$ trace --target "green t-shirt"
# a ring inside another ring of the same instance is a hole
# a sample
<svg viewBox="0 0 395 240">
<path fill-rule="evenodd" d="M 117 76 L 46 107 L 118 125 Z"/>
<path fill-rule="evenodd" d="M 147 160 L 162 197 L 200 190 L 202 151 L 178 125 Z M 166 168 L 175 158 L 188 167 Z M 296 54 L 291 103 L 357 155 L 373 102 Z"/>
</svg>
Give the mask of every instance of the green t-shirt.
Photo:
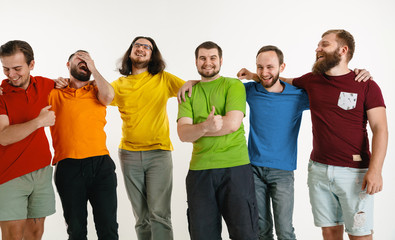
<svg viewBox="0 0 395 240">
<path fill-rule="evenodd" d="M 246 95 L 244 85 L 238 79 L 221 77 L 211 82 L 200 82 L 193 87 L 192 98 L 186 97 L 186 101 L 179 104 L 178 119 L 188 117 L 193 119 L 193 124 L 204 122 L 212 110 L 212 106 L 215 106 L 215 115 L 220 115 L 225 116 L 228 111 L 239 110 L 245 114 L 246 106 Z M 243 123 L 242 122 L 240 128 L 234 132 L 223 136 L 207 137 L 202 137 L 193 143 L 193 149 L 192 158 L 190 164 L 190 170 L 201 170 L 233 167 L 242 165 L 249 164 L 249 160 Z"/>
</svg>

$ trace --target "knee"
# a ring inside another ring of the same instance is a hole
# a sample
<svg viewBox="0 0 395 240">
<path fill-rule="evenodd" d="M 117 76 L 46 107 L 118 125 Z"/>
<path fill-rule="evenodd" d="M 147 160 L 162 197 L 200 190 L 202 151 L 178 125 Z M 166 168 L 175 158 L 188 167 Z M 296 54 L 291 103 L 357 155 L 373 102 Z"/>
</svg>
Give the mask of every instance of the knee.
<svg viewBox="0 0 395 240">
<path fill-rule="evenodd" d="M 23 235 L 23 239 L 24 239 L 41 240 L 44 232 L 44 229 L 42 228 L 38 228 L 34 229 L 26 229 Z"/>
<path fill-rule="evenodd" d="M 334 240 L 343 239 L 343 225 L 339 225 L 341 226 L 327 227 L 323 227 L 322 229 L 322 233 L 324 240 Z"/>
</svg>

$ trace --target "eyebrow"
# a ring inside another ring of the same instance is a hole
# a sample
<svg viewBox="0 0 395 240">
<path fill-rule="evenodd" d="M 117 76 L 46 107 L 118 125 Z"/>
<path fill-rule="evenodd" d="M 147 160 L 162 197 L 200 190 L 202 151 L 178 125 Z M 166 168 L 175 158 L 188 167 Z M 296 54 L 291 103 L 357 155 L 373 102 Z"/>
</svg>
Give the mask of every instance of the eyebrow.
<svg viewBox="0 0 395 240">
<path fill-rule="evenodd" d="M 10 67 L 3 66 L 3 68 L 10 69 L 14 69 L 18 68 L 23 67 L 21 64 L 20 66 Z"/>
</svg>

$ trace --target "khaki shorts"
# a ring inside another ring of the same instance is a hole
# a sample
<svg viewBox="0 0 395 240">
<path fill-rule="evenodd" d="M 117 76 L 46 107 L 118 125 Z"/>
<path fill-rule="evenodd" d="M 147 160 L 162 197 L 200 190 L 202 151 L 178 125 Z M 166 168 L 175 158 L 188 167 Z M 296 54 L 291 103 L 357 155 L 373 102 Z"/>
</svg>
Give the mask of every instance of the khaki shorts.
<svg viewBox="0 0 395 240">
<path fill-rule="evenodd" d="M 0 185 L 0 221 L 18 220 L 32 218 L 40 218 L 48 216 L 55 213 L 55 197 L 52 182 L 52 166 L 48 166 L 14 179 Z"/>
</svg>

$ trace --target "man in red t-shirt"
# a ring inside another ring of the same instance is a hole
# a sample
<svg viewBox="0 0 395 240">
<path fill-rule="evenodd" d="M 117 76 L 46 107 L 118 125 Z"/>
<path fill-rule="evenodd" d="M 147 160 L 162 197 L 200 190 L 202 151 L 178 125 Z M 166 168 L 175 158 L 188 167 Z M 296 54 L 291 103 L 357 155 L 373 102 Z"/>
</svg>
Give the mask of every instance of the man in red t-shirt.
<svg viewBox="0 0 395 240">
<path fill-rule="evenodd" d="M 313 149 L 310 157 L 308 183 L 315 225 L 322 228 L 324 239 L 342 239 L 344 226 L 351 239 L 372 239 L 373 227 L 373 194 L 380 192 L 383 186 L 382 173 L 382 168 L 387 148 L 388 134 L 385 105 L 380 89 L 374 81 L 370 81 L 359 83 L 354 81 L 355 73 L 348 69 L 348 64 L 354 54 L 355 44 L 353 36 L 345 30 L 329 30 L 323 34 L 316 50 L 316 61 L 311 72 L 297 79 L 287 79 L 290 83 L 306 90 L 309 96 L 313 131 Z M 368 121 L 373 134 L 372 143 L 372 152 L 370 153 L 366 126 Z"/>
<path fill-rule="evenodd" d="M 44 131 L 44 127 L 51 126 L 55 123 L 55 115 L 48 105 L 48 94 L 54 87 L 54 81 L 46 78 L 29 76 L 34 67 L 34 55 L 31 46 L 23 41 L 15 40 L 6 43 L 0 47 L 0 58 L 6 78 L 1 85 L 3 93 L 0 97 L 0 217 L 0 226 L 3 240 L 12 239 L 41 239 L 44 229 L 44 223 L 45 217 L 55 212 L 55 199 L 52 184 L 52 178 L 51 155 L 47 138 Z"/>
</svg>

